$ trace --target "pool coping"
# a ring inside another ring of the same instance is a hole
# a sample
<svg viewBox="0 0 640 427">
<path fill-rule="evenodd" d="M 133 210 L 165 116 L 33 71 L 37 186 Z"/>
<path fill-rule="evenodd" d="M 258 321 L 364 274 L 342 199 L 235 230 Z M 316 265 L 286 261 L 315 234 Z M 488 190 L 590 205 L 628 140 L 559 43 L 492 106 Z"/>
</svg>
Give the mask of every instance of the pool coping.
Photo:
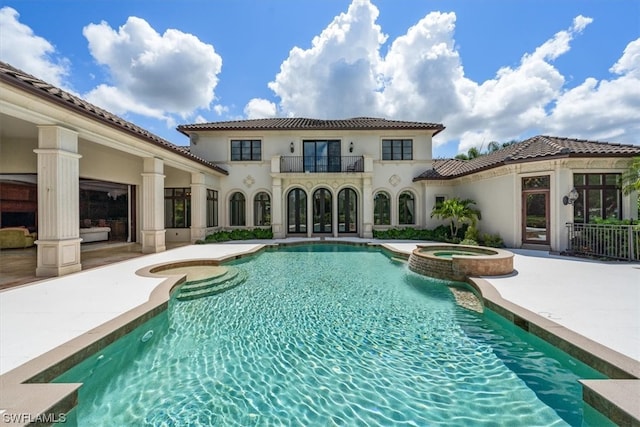
<svg viewBox="0 0 640 427">
<path fill-rule="evenodd" d="M 328 240 L 324 241 L 306 241 L 260 244 L 251 249 L 215 258 L 194 259 L 158 263 L 144 267 L 136 271 L 139 276 L 166 277 L 163 281 L 154 288 L 146 302 L 59 346 L 5 373 L 0 376 L 0 393 L 4 413 L 0 413 L 0 425 L 51 424 L 50 420 L 58 420 L 77 405 L 79 383 L 58 384 L 49 382 L 68 369 L 167 309 L 172 292 L 185 281 L 186 275 L 162 275 L 158 269 L 206 263 L 216 265 L 232 260 L 254 255 L 268 248 L 326 243 L 358 246 L 379 247 L 393 256 L 406 261 L 411 254 L 396 249 L 387 243 L 369 242 L 363 243 Z M 543 339 L 611 378 L 602 380 L 581 380 L 583 387 L 583 400 L 619 424 L 640 425 L 640 409 L 635 399 L 640 393 L 640 364 L 631 358 L 606 347 L 550 320 L 502 298 L 494 286 L 483 277 L 468 277 L 466 281 L 479 295 L 485 306 L 525 330 Z M 6 414 L 16 415 L 13 419 Z"/>
</svg>

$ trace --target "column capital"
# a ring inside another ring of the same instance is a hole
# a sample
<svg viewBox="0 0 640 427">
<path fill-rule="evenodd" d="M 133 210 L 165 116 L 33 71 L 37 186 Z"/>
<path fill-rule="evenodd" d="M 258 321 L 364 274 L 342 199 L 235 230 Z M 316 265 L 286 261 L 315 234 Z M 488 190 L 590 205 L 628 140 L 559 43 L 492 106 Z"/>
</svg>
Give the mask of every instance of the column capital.
<svg viewBox="0 0 640 427">
<path fill-rule="evenodd" d="M 56 125 L 41 125 L 37 127 L 39 131 L 38 146 L 41 149 L 54 149 L 77 153 L 78 149 L 78 132 L 73 130 Z"/>
</svg>

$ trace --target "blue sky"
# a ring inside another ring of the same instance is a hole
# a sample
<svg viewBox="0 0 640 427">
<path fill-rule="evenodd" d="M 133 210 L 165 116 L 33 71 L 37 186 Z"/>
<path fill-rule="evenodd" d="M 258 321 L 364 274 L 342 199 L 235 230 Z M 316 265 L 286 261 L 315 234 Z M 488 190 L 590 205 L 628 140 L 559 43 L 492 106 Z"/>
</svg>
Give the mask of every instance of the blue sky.
<svg viewBox="0 0 640 427">
<path fill-rule="evenodd" d="M 0 59 L 76 94 L 181 146 L 189 141 L 175 130 L 177 124 L 261 117 L 286 116 L 333 118 L 368 116 L 442 123 L 448 128 L 435 138 L 434 156 L 447 157 L 473 147 L 541 134 L 640 144 L 640 1 L 612 0 L 515 1 L 321 0 L 161 0 L 109 1 L 57 0 L 4 0 L 0 2 Z"/>
</svg>

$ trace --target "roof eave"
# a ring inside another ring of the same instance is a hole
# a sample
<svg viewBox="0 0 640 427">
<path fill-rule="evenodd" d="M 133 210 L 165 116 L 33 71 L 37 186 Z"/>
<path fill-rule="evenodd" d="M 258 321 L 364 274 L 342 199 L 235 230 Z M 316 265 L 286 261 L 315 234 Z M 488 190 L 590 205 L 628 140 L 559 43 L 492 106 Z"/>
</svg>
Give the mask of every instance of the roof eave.
<svg viewBox="0 0 640 427">
<path fill-rule="evenodd" d="M 417 130 L 424 131 L 435 131 L 432 135 L 433 137 L 445 129 L 445 126 L 421 127 L 388 127 L 382 126 L 360 127 L 337 127 L 315 126 L 301 126 L 279 127 L 262 127 L 258 126 L 254 127 L 234 126 L 221 128 L 211 127 L 191 128 L 190 125 L 181 125 L 176 128 L 177 131 L 187 136 L 195 132 L 217 132 L 221 133 L 226 132 L 256 131 L 267 132 L 296 131 L 384 131 L 398 130 L 405 131 Z"/>
<path fill-rule="evenodd" d="M 227 171 L 202 159 L 189 155 L 185 152 L 177 148 L 166 145 L 159 141 L 141 134 L 134 129 L 120 125 L 99 114 L 87 110 L 76 104 L 70 104 L 70 102 L 62 98 L 46 93 L 41 89 L 29 84 L 27 84 L 16 78 L 9 78 L 4 74 L 0 74 L 0 80 L 18 89 L 29 93 L 43 100 L 60 106 L 66 110 L 79 114 L 92 120 L 98 121 L 114 129 L 128 134 L 146 142 L 152 144 L 165 150 L 169 150 L 183 157 L 203 165 L 224 175 L 229 175 Z"/>
</svg>

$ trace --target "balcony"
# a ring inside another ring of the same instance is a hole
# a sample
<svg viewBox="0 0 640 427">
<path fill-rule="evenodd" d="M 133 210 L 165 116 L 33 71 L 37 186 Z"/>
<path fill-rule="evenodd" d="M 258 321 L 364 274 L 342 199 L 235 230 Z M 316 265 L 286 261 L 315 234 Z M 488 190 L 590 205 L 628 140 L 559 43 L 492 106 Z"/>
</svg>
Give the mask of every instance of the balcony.
<svg viewBox="0 0 640 427">
<path fill-rule="evenodd" d="M 349 173 L 364 172 L 364 156 L 282 156 L 280 159 L 280 173 Z"/>
</svg>

